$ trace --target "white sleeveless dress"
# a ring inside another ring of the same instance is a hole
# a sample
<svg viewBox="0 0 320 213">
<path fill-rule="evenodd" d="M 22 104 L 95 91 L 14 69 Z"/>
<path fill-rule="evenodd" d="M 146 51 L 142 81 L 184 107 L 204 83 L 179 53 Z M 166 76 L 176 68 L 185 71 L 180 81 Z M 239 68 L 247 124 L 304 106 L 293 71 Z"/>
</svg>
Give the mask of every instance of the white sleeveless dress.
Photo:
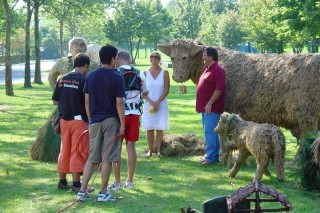
<svg viewBox="0 0 320 213">
<path fill-rule="evenodd" d="M 167 99 L 165 98 L 160 102 L 158 111 L 154 114 L 150 114 L 149 111 L 150 103 L 145 100 L 144 103 L 143 107 L 142 122 L 142 130 L 170 130 L 169 113 Z M 148 69 L 146 72 L 146 83 L 148 90 L 148 96 L 151 100 L 156 101 L 162 94 L 164 90 L 164 70 L 162 69 L 156 79 L 155 80 Z"/>
</svg>

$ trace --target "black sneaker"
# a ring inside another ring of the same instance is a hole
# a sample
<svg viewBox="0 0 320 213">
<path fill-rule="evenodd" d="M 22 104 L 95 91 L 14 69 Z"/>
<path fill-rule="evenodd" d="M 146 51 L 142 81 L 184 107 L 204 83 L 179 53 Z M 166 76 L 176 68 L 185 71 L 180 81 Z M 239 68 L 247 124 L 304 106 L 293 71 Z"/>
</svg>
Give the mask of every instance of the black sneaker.
<svg viewBox="0 0 320 213">
<path fill-rule="evenodd" d="M 72 187 L 67 184 L 58 183 L 57 188 L 60 190 L 66 190 L 71 188 Z"/>
</svg>

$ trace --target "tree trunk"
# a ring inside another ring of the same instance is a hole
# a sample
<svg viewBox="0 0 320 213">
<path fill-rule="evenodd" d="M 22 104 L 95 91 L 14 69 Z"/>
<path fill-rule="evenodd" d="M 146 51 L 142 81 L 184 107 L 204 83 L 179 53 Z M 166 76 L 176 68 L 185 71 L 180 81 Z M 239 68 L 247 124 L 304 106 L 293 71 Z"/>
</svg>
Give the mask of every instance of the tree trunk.
<svg viewBox="0 0 320 213">
<path fill-rule="evenodd" d="M 30 0 L 26 0 L 27 4 L 27 12 L 26 29 L 26 38 L 25 55 L 25 74 L 24 87 L 27 88 L 33 87 L 31 85 L 31 79 L 30 62 L 30 26 L 32 13 L 31 4 Z"/>
<path fill-rule="evenodd" d="M 133 65 L 134 64 L 135 64 L 134 58 L 133 55 L 133 44 L 132 39 L 128 38 L 128 48 L 131 55 Z"/>
<path fill-rule="evenodd" d="M 42 4 L 38 1 L 35 1 L 34 10 L 35 8 L 34 15 L 35 33 L 35 70 L 34 83 L 41 84 L 42 84 L 41 78 L 40 61 L 40 43 L 39 26 L 39 9 L 41 5 Z"/>
<path fill-rule="evenodd" d="M 63 18 L 59 20 L 60 30 L 60 54 L 61 58 L 64 56 L 63 51 L 63 28 L 64 22 Z"/>
<path fill-rule="evenodd" d="M 136 46 L 136 53 L 134 58 L 133 59 L 133 64 L 135 64 L 135 61 L 137 57 L 139 51 L 141 40 L 141 39 L 140 37 Z"/>
<path fill-rule="evenodd" d="M 5 63 L 5 81 L 6 95 L 10 96 L 14 96 L 13 90 L 12 77 L 11 57 L 11 52 L 10 47 L 11 49 L 10 39 L 12 24 L 12 12 L 10 8 L 7 0 L 3 0 L 3 2 L 6 14 L 6 44 Z"/>
</svg>

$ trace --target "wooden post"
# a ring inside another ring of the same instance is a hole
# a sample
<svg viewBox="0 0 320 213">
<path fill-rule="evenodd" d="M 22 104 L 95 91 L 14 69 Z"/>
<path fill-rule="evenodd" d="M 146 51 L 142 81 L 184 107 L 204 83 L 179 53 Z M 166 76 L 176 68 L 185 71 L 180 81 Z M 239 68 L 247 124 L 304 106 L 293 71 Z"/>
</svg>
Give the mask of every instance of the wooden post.
<svg viewBox="0 0 320 213">
<path fill-rule="evenodd" d="M 187 90 L 185 85 L 180 85 L 179 88 L 179 92 L 180 94 L 184 94 L 187 93 Z"/>
</svg>

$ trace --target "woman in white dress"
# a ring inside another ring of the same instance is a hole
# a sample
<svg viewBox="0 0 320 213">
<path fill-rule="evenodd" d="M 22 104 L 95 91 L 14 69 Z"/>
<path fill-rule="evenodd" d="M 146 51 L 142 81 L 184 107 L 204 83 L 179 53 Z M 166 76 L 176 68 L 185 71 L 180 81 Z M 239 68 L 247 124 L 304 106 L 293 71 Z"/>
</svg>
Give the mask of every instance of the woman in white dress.
<svg viewBox="0 0 320 213">
<path fill-rule="evenodd" d="M 146 79 L 146 83 L 148 90 L 148 94 L 145 98 L 143 109 L 142 120 L 142 129 L 147 131 L 147 138 L 149 150 L 146 156 L 151 157 L 152 156 L 153 144 L 155 139 L 154 134 L 154 130 L 156 130 L 157 156 L 161 158 L 161 147 L 163 139 L 164 134 L 164 130 L 170 130 L 168 102 L 166 98 L 169 93 L 170 85 L 169 72 L 161 68 L 159 64 L 161 59 L 161 54 L 155 51 L 151 53 L 150 57 L 151 67 L 144 72 Z"/>
</svg>

